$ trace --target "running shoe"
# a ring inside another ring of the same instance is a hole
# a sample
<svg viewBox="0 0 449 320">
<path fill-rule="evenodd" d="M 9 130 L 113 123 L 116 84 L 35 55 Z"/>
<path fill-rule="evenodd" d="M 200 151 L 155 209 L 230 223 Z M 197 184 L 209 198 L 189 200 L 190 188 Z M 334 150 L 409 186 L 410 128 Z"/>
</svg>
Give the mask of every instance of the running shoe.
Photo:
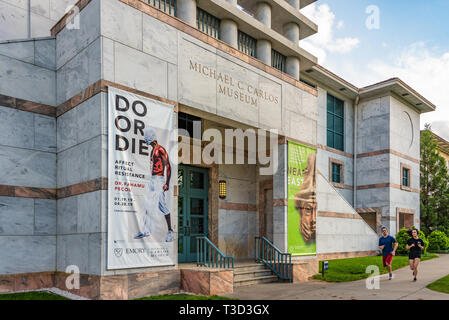
<svg viewBox="0 0 449 320">
<path fill-rule="evenodd" d="M 169 230 L 167 234 L 166 240 L 164 241 L 168 242 L 172 242 L 174 239 L 174 232 L 171 230 Z"/>
<path fill-rule="evenodd" d="M 149 233 L 147 232 L 144 233 L 140 232 L 133 238 L 136 239 L 141 239 L 149 236 Z"/>
</svg>

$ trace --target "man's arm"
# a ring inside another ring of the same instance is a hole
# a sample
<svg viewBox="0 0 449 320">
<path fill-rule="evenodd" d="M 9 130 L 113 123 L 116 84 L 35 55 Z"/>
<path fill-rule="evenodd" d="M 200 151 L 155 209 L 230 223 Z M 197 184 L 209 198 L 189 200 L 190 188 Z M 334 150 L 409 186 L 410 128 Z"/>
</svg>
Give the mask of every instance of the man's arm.
<svg viewBox="0 0 449 320">
<path fill-rule="evenodd" d="M 166 165 L 166 183 L 164 186 L 164 191 L 166 191 L 169 189 L 169 185 L 171 177 L 171 167 L 168 155 L 166 151 L 164 150 L 163 158 Z"/>
<path fill-rule="evenodd" d="M 394 256 L 398 247 L 398 242 L 396 241 L 394 245 L 394 248 L 392 254 L 393 252 L 393 256 Z"/>
</svg>

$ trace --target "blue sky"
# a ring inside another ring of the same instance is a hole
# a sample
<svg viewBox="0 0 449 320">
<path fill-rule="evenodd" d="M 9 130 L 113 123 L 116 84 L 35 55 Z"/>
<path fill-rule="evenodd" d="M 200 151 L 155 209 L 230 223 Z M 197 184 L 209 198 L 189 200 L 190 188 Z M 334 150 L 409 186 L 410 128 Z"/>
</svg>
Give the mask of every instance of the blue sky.
<svg viewBox="0 0 449 320">
<path fill-rule="evenodd" d="M 318 56 L 319 63 L 357 86 L 361 87 L 381 81 L 391 77 L 398 77 L 405 81 L 437 106 L 437 111 L 421 116 L 422 127 L 426 122 L 432 123 L 433 130 L 449 141 L 449 0 L 319 0 L 314 4 L 305 8 L 301 11 L 319 25 L 319 33 L 301 42 L 300 46 Z M 379 28 L 369 29 L 365 23 L 372 12 L 366 14 L 366 8 L 375 5 L 379 10 Z"/>
</svg>

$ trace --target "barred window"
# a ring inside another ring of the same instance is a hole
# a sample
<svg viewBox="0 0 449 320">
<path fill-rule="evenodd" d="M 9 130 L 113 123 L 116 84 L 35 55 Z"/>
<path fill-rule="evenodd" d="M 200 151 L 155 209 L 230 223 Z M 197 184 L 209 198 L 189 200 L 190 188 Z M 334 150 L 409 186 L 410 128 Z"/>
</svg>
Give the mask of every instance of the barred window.
<svg viewBox="0 0 449 320">
<path fill-rule="evenodd" d="M 255 39 L 247 34 L 239 30 L 238 33 L 238 50 L 239 50 L 246 54 L 251 56 L 256 57 L 256 39 Z"/>
<path fill-rule="evenodd" d="M 271 53 L 272 67 L 273 67 L 283 72 L 286 72 L 286 56 L 283 55 L 277 51 L 273 49 L 272 49 Z"/>
<path fill-rule="evenodd" d="M 174 16 L 176 16 L 176 0 L 145 0 L 148 2 L 147 3 L 156 8 L 163 11 L 168 14 Z"/>
<path fill-rule="evenodd" d="M 201 31 L 213 37 L 218 39 L 220 34 L 220 19 L 219 19 L 200 8 L 198 6 L 197 8 L 197 28 Z"/>
</svg>

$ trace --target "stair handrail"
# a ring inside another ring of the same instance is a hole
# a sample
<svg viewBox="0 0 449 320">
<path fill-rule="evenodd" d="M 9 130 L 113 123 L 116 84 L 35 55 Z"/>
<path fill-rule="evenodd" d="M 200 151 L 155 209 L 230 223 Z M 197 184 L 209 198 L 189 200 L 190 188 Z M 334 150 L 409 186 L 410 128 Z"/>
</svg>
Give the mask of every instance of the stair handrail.
<svg viewBox="0 0 449 320">
<path fill-rule="evenodd" d="M 261 262 L 270 269 L 273 273 L 277 275 L 279 279 L 286 280 L 292 282 L 292 266 L 291 259 L 292 255 L 289 253 L 284 253 L 275 246 L 271 241 L 264 237 L 255 237 L 255 262 L 257 263 Z"/>
<path fill-rule="evenodd" d="M 205 236 L 196 237 L 197 241 L 197 266 L 203 266 L 211 268 L 234 268 L 234 257 L 230 256 L 227 256 L 221 251 Z"/>
</svg>

